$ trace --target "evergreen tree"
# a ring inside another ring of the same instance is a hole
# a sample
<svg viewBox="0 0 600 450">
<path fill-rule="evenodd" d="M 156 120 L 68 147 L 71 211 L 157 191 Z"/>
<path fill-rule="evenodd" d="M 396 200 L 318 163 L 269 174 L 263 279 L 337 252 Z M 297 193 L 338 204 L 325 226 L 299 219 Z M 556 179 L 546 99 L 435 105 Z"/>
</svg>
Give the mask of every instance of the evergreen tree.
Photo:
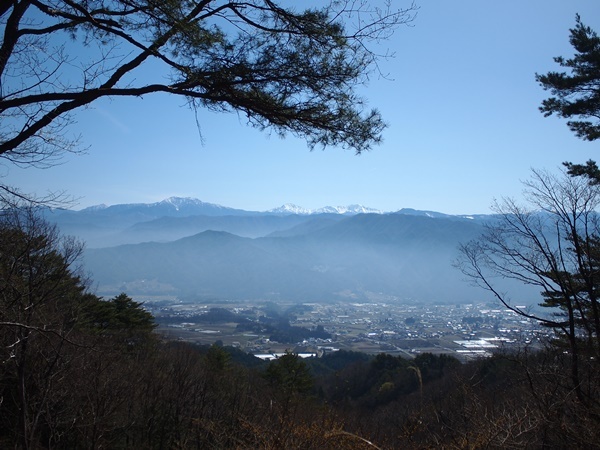
<svg viewBox="0 0 600 450">
<path fill-rule="evenodd" d="M 546 117 L 555 114 L 560 117 L 568 119 L 576 118 L 567 122 L 570 129 L 580 138 L 591 141 L 600 138 L 600 38 L 595 31 L 582 23 L 581 18 L 576 16 L 576 26 L 570 30 L 570 42 L 576 53 L 572 58 L 567 59 L 561 56 L 553 59 L 562 67 L 568 69 L 569 73 L 553 71 L 543 75 L 537 74 L 536 78 L 543 88 L 551 92 L 553 96 L 543 101 L 540 110 Z"/>
<path fill-rule="evenodd" d="M 369 49 L 369 44 L 387 38 L 399 25 L 412 21 L 416 9 L 414 5 L 395 10 L 370 6 L 368 2 L 336 1 L 319 2 L 312 9 L 296 3 L 267 0 L 230 1 L 224 0 L 93 0 L 82 2 L 63 0 L 17 0 L 1 2 L 0 10 L 0 158 L 11 164 L 42 167 L 54 164 L 63 153 L 77 151 L 80 145 L 65 130 L 74 122 L 71 113 L 104 97 L 138 97 L 155 93 L 164 93 L 184 97 L 194 111 L 203 108 L 219 112 L 237 111 L 247 118 L 249 124 L 261 130 L 269 129 L 280 135 L 292 134 L 305 139 L 310 147 L 339 145 L 361 152 L 380 142 L 385 123 L 377 110 L 367 108 L 363 99 L 357 95 L 357 87 L 365 83 L 379 56 Z M 0 194 L 16 190 L 0 185 Z"/>
</svg>

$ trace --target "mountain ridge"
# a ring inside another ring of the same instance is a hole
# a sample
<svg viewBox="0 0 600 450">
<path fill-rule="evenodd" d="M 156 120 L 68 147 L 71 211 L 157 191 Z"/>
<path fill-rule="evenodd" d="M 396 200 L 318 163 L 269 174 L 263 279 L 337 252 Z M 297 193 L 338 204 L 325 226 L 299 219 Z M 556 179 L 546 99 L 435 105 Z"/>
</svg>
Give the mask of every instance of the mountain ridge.
<svg viewBox="0 0 600 450">
<path fill-rule="evenodd" d="M 332 214 L 310 216 L 291 216 L 281 223 L 289 226 L 269 235 L 251 238 L 224 231 L 207 230 L 169 242 L 148 242 L 115 247 L 88 249 L 85 254 L 85 264 L 104 293 L 126 290 L 135 294 L 149 294 L 144 286 L 160 286 L 177 295 L 248 300 L 283 299 L 300 301 L 323 300 L 368 300 L 372 294 L 394 298 L 411 298 L 426 302 L 442 301 L 463 302 L 479 298 L 482 292 L 471 289 L 451 263 L 456 259 L 459 244 L 474 238 L 484 230 L 480 221 L 450 217 L 433 217 L 405 214 L 360 214 L 347 216 Z"/>
<path fill-rule="evenodd" d="M 103 203 L 86 207 L 79 210 L 59 210 L 64 212 L 75 213 L 123 212 L 138 208 L 147 211 L 159 210 L 166 211 L 170 210 L 176 213 L 202 210 L 207 215 L 205 211 L 210 210 L 224 214 L 293 214 L 304 215 L 330 213 L 347 215 L 368 213 L 385 214 L 429 215 L 433 217 L 451 216 L 456 217 L 472 217 L 478 215 L 462 214 L 448 214 L 440 212 L 408 208 L 386 211 L 358 204 L 352 204 L 344 206 L 325 206 L 313 209 L 307 208 L 291 203 L 286 203 L 281 206 L 262 211 L 258 211 L 234 208 L 204 201 L 193 197 L 184 197 L 172 196 L 156 202 L 148 203 L 122 203 L 110 205 Z"/>
<path fill-rule="evenodd" d="M 283 236 L 322 228 L 326 222 L 338 221 L 344 218 L 367 214 L 403 216 L 418 216 L 433 219 L 444 219 L 462 220 L 466 218 L 477 221 L 487 216 L 454 216 L 436 212 L 404 208 L 394 212 L 384 212 L 356 204 L 343 207 L 327 207 L 311 210 L 290 204 L 264 212 L 235 209 L 189 197 L 170 197 L 159 202 L 149 203 L 136 203 L 109 205 L 102 204 L 78 210 L 47 210 L 46 215 L 49 221 L 57 224 L 63 233 L 77 237 L 86 242 L 87 248 L 97 248 L 113 246 L 128 243 L 137 243 L 153 241 L 160 242 L 172 241 L 207 230 L 224 231 L 244 237 Z"/>
<path fill-rule="evenodd" d="M 64 234 L 74 235 L 87 243 L 83 261 L 103 295 L 115 295 L 124 291 L 137 295 L 157 295 L 164 294 L 205 298 L 269 300 L 283 299 L 300 301 L 321 300 L 367 301 L 371 298 L 414 299 L 425 302 L 448 301 L 459 303 L 481 298 L 481 291 L 471 289 L 451 263 L 457 258 L 459 245 L 479 236 L 484 229 L 483 222 L 494 216 L 478 215 L 455 215 L 405 208 L 388 213 L 357 205 L 307 210 L 288 204 L 279 209 L 265 212 L 238 210 L 189 198 L 171 197 L 160 202 L 145 204 L 100 205 L 78 211 L 52 211 L 47 214 Z"/>
</svg>

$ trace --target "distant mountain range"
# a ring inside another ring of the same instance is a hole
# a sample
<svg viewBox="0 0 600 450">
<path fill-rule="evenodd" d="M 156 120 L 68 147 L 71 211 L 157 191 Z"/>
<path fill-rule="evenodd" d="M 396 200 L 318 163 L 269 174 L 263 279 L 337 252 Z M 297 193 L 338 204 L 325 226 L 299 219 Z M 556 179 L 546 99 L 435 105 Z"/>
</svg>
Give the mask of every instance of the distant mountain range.
<svg viewBox="0 0 600 450">
<path fill-rule="evenodd" d="M 263 212 L 235 209 L 191 198 L 172 197 L 159 202 L 91 206 L 78 211 L 59 209 L 47 210 L 47 219 L 58 224 L 64 233 L 76 236 L 84 240 L 90 248 L 104 247 L 128 243 L 137 243 L 151 241 L 169 241 L 207 230 L 225 231 L 245 237 L 260 237 L 298 225 L 315 216 L 328 216 L 331 220 L 359 214 L 396 214 L 422 216 L 437 218 L 468 218 L 478 220 L 487 216 L 453 216 L 431 211 L 422 211 L 411 209 L 402 209 L 393 213 L 387 213 L 360 205 L 341 206 L 333 207 L 329 206 L 312 210 L 289 204 Z"/>
<path fill-rule="evenodd" d="M 335 214 L 352 215 L 370 213 L 382 214 L 391 213 L 357 204 L 346 206 L 327 206 L 316 209 L 309 209 L 289 203 L 263 212 L 236 209 L 202 201 L 198 199 L 186 197 L 171 197 L 159 202 L 147 203 L 118 204 L 109 206 L 102 204 L 88 207 L 78 211 L 72 210 L 55 210 L 56 214 L 113 216 L 121 216 L 136 217 L 134 216 L 171 217 L 194 216 L 202 215 L 209 216 L 236 215 L 300 215 Z M 465 215 L 453 216 L 437 212 L 416 210 L 409 208 L 404 208 L 394 212 L 399 214 L 422 215 L 433 217 L 456 217 L 469 218 L 475 217 Z"/>
<path fill-rule="evenodd" d="M 153 215 L 158 217 L 167 216 L 198 215 L 242 215 L 246 214 L 285 215 L 291 214 L 306 215 L 328 213 L 352 215 L 362 213 L 383 213 L 382 211 L 360 205 L 338 206 L 328 206 L 317 209 L 308 209 L 289 203 L 263 212 L 240 210 L 202 201 L 194 198 L 171 197 L 159 202 L 147 203 L 120 204 L 109 206 L 102 204 L 88 207 L 78 211 L 70 211 L 68 212 L 111 215 L 136 212 L 137 213 Z"/>
<path fill-rule="evenodd" d="M 151 203 L 142 203 L 118 204 L 109 206 L 102 204 L 85 208 L 79 211 L 69 210 L 60 210 L 64 213 L 79 215 L 95 215 L 107 217 L 123 216 L 128 217 L 135 217 L 135 216 L 156 218 L 166 216 L 173 217 L 177 217 L 193 215 L 205 215 L 209 216 L 235 214 L 235 215 L 246 214 L 253 214 L 255 213 L 205 202 L 193 198 L 171 197 L 159 202 Z"/>
<path fill-rule="evenodd" d="M 461 302 L 481 299 L 485 292 L 472 288 L 462 280 L 462 274 L 451 266 L 457 257 L 459 244 L 481 235 L 483 224 L 493 216 L 453 216 L 435 212 L 404 209 L 391 213 L 385 213 L 356 205 L 311 211 L 288 205 L 265 212 L 244 211 L 191 199 L 174 197 L 157 203 L 98 206 L 76 211 L 48 211 L 48 219 L 57 223 L 64 233 L 74 235 L 86 241 L 85 264 L 100 292 L 109 295 L 125 291 L 131 294 L 173 294 L 189 298 L 252 299 L 311 301 L 342 300 L 363 301 L 367 299 L 410 299 L 422 301 Z"/>
<path fill-rule="evenodd" d="M 329 213 L 334 214 L 340 214 L 351 215 L 367 213 L 383 213 L 382 211 L 362 206 L 363 205 L 350 205 L 345 207 L 339 206 L 335 207 L 329 206 L 313 210 L 303 208 L 293 204 L 286 204 L 280 207 L 272 209 L 266 212 L 272 214 L 293 214 L 302 215 L 325 214 Z"/>
</svg>

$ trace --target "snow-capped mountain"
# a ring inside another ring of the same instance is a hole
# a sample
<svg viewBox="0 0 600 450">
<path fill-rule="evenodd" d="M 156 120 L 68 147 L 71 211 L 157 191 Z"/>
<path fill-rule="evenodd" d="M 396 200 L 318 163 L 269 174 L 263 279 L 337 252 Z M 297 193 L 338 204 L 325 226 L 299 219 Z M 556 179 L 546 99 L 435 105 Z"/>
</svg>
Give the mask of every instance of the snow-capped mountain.
<svg viewBox="0 0 600 450">
<path fill-rule="evenodd" d="M 110 205 L 102 204 L 87 207 L 78 211 L 70 210 L 55 211 L 64 214 L 99 218 L 113 216 L 128 216 L 133 218 L 137 221 L 156 219 L 162 217 L 217 216 L 233 215 L 238 216 L 255 216 L 270 215 L 274 216 L 295 215 L 305 216 L 321 214 L 335 214 L 347 216 L 362 214 L 396 214 L 422 216 L 433 218 L 467 218 L 474 219 L 485 218 L 487 215 L 451 215 L 433 211 L 418 210 L 410 208 L 403 208 L 394 212 L 383 211 L 358 204 L 353 204 L 346 206 L 327 206 L 315 209 L 305 208 L 292 203 L 287 203 L 279 207 L 263 211 L 252 211 L 232 208 L 213 203 L 205 202 L 195 198 L 173 196 L 158 202 L 150 203 L 135 203 Z"/>
<path fill-rule="evenodd" d="M 198 199 L 189 197 L 177 197 L 173 196 L 156 203 L 148 205 L 150 207 L 154 207 L 161 206 L 175 209 L 175 211 L 189 210 L 204 209 L 209 208 L 213 210 L 221 210 L 225 212 L 233 209 L 216 204 L 204 202 Z"/>
<path fill-rule="evenodd" d="M 267 211 L 267 213 L 276 214 L 294 214 L 301 215 L 324 214 L 334 214 L 351 215 L 369 213 L 373 213 L 382 214 L 382 211 L 360 205 L 338 206 L 335 207 L 331 206 L 327 206 L 317 209 L 308 209 L 289 203 Z"/>
<path fill-rule="evenodd" d="M 348 215 L 373 213 L 374 214 L 382 214 L 385 212 L 357 204 L 346 206 L 338 206 L 334 207 L 328 206 L 315 210 L 314 213 L 332 213 L 343 214 Z"/>
<path fill-rule="evenodd" d="M 102 212 L 106 214 L 119 213 L 135 211 L 146 214 L 151 214 L 159 216 L 206 215 L 245 214 L 265 214 L 282 215 L 293 214 L 302 215 L 323 214 L 327 213 L 332 214 L 350 215 L 368 213 L 383 213 L 382 211 L 356 204 L 345 206 L 327 206 L 316 209 L 309 209 L 290 203 L 262 212 L 247 211 L 227 207 L 212 203 L 204 202 L 196 198 L 184 197 L 170 197 L 159 202 L 149 203 L 141 203 L 119 204 L 109 206 L 105 204 L 91 206 L 78 211 L 82 213 L 97 213 Z"/>
<path fill-rule="evenodd" d="M 387 213 L 360 205 L 355 205 L 308 209 L 292 204 L 286 204 L 278 208 L 263 212 L 235 209 L 201 201 L 194 198 L 172 197 L 153 203 L 120 204 L 108 206 L 100 205 L 79 210 L 49 210 L 47 216 L 48 220 L 57 224 L 63 233 L 77 237 L 86 242 L 87 247 L 104 247 L 145 242 L 166 242 L 197 234 L 209 230 L 230 233 L 241 237 L 252 238 L 271 236 L 282 237 L 308 230 L 315 231 L 331 224 L 355 218 L 367 220 L 383 220 L 387 217 L 410 216 L 424 216 L 431 220 L 440 219 L 465 220 L 459 216 L 451 216 L 435 212 L 404 209 L 394 213 Z M 470 221 L 478 222 L 474 216 Z"/>
<path fill-rule="evenodd" d="M 177 197 L 173 196 L 158 202 L 150 203 L 141 203 L 119 204 L 108 206 L 104 204 L 89 207 L 81 210 L 80 213 L 102 213 L 106 215 L 129 213 L 130 214 L 134 212 L 140 214 L 149 215 L 154 217 L 173 216 L 207 215 L 211 216 L 230 214 L 243 214 L 248 212 L 240 210 L 202 201 L 198 199 L 187 197 Z"/>
<path fill-rule="evenodd" d="M 312 213 L 312 211 L 308 209 L 301 207 L 291 203 L 287 203 L 279 207 L 268 210 L 267 213 L 276 214 L 289 214 L 308 215 Z"/>
</svg>

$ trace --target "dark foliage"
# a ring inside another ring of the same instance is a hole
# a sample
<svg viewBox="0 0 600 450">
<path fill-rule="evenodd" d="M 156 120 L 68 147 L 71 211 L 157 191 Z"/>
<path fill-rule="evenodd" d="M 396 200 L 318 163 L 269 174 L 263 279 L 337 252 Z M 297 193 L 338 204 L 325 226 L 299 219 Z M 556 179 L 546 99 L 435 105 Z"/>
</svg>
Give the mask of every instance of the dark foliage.
<svg viewBox="0 0 600 450">
<path fill-rule="evenodd" d="M 325 2 L 310 9 L 271 0 L 251 0 L 243 2 L 203 0 L 191 1 L 114 0 L 77 2 L 67 0 L 15 1 L 2 2 L 0 9 L 0 78 L 3 82 L 0 103 L 0 159 L 12 165 L 45 167 L 57 163 L 63 153 L 78 150 L 78 142 L 66 130 L 73 122 L 73 112 L 103 98 L 139 97 L 155 93 L 164 93 L 185 98 L 194 112 L 203 108 L 220 112 L 237 111 L 246 117 L 249 124 L 261 130 L 269 129 L 280 135 L 293 134 L 306 140 L 311 148 L 338 145 L 362 152 L 379 143 L 385 125 L 378 111 L 368 109 L 356 89 L 366 81 L 378 58 L 369 48 L 369 43 L 387 38 L 399 25 L 412 21 L 416 7 L 395 10 L 347 1 Z M 20 192 L 0 185 L 0 195 Z"/>
<path fill-rule="evenodd" d="M 258 322 L 249 320 L 245 320 L 239 323 L 236 328 L 239 331 L 248 331 L 248 332 L 268 334 L 270 340 L 282 343 L 292 343 L 301 342 L 306 339 L 314 338 L 327 339 L 331 338 L 331 334 L 325 331 L 322 325 L 318 326 L 313 329 L 309 329 L 305 327 L 292 326 L 288 320 L 279 318 L 272 319 L 262 316 Z"/>
<path fill-rule="evenodd" d="M 107 301 L 89 294 L 76 270 L 77 245 L 59 238 L 54 229 L 30 214 L 6 215 L 0 227 L 0 300 L 2 304 L 0 326 L 0 447 L 5 448 L 92 448 L 151 449 L 178 448 L 337 449 L 376 448 L 596 448 L 600 438 L 600 383 L 594 358 L 580 358 L 577 371 L 584 397 L 573 389 L 568 371 L 573 359 L 556 344 L 536 353 L 507 354 L 463 364 L 446 355 L 421 354 L 410 360 L 387 354 L 369 356 L 354 352 L 341 351 L 306 360 L 289 352 L 270 364 L 223 345 L 199 346 L 181 342 L 162 342 L 154 332 L 154 319 L 125 293 Z"/>
<path fill-rule="evenodd" d="M 580 138 L 591 141 L 600 138 L 600 38 L 595 31 L 582 23 L 581 18 L 576 16 L 576 26 L 570 30 L 570 42 L 576 53 L 572 58 L 556 57 L 555 61 L 562 67 L 568 69 L 570 73 L 564 72 L 550 72 L 544 75 L 536 75 L 537 80 L 543 88 L 550 91 L 553 96 L 543 101 L 540 111 L 546 116 L 555 115 L 568 119 L 577 118 L 579 120 L 569 120 L 567 123 L 570 129 Z"/>
</svg>

